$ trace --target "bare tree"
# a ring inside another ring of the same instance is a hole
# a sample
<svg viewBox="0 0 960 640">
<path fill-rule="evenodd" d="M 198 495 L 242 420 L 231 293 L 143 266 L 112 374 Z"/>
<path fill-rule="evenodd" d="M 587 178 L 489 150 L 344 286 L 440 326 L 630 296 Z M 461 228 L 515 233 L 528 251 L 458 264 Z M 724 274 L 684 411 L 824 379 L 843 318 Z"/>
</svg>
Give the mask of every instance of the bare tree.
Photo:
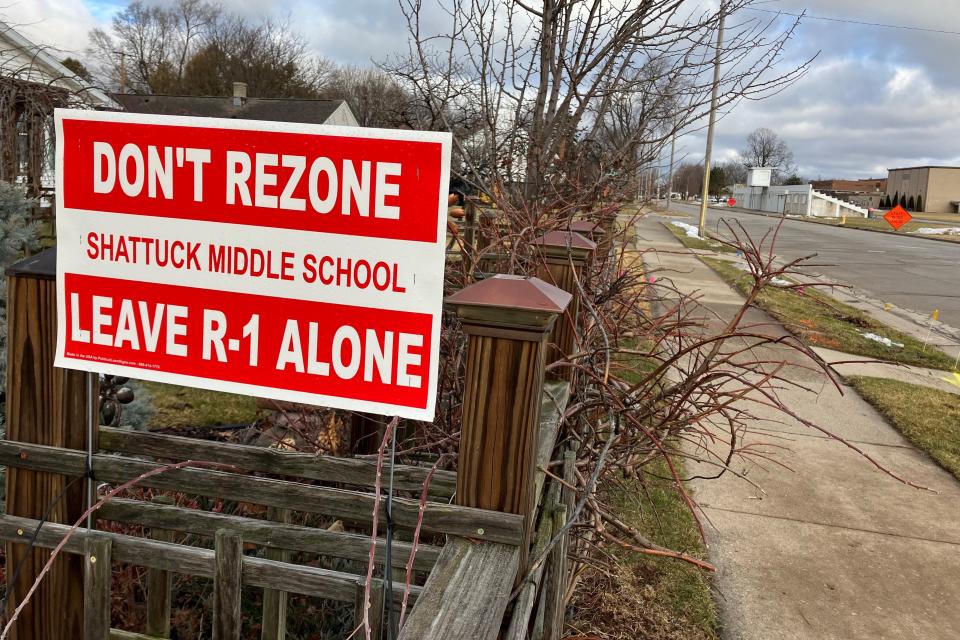
<svg viewBox="0 0 960 640">
<path fill-rule="evenodd" d="M 168 8 L 136 0 L 113 17 L 111 33 L 99 28 L 92 30 L 90 35 L 92 53 L 99 61 L 108 80 L 117 85 L 124 84 L 126 89 L 140 93 L 174 93 L 180 89 L 188 61 L 201 47 L 207 30 L 221 15 L 221 10 L 215 5 L 198 0 L 177 0 L 174 5 Z"/>
<path fill-rule="evenodd" d="M 411 98 L 393 77 L 379 69 L 345 66 L 333 71 L 329 81 L 322 92 L 324 97 L 346 100 L 350 106 L 360 126 L 379 127 L 401 127 L 406 125 L 410 118 L 407 111 L 411 103 Z"/>
<path fill-rule="evenodd" d="M 91 55 L 100 62 L 100 72 L 108 84 L 136 93 L 207 95 L 226 95 L 235 81 L 246 81 L 251 96 L 291 97 L 316 97 L 328 81 L 332 68 L 329 62 L 312 55 L 304 38 L 293 30 L 289 20 L 267 20 L 255 23 L 202 0 L 177 0 L 170 8 L 136 0 L 114 17 L 110 31 L 95 29 L 91 31 Z"/>
<path fill-rule="evenodd" d="M 534 4 L 504 0 L 457 0 L 451 3 L 427 0 L 400 0 L 410 36 L 409 52 L 382 63 L 419 103 L 417 127 L 469 131 L 456 137 L 455 172 L 501 204 L 531 211 L 534 221 L 541 211 L 576 207 L 612 193 L 637 167 L 656 157 L 674 132 L 696 130 L 709 106 L 712 60 L 710 44 L 720 16 L 689 0 L 630 0 L 620 3 L 544 0 Z M 740 11 L 754 0 L 724 2 L 724 11 L 742 20 L 731 28 L 732 37 L 722 53 L 721 108 L 728 108 L 743 98 L 758 99 L 782 88 L 805 72 L 806 65 L 780 71 L 775 68 L 793 28 L 777 33 L 770 22 L 760 22 Z M 425 24 L 436 24 L 435 15 L 449 15 L 447 26 L 427 32 Z"/>
<path fill-rule="evenodd" d="M 793 160 L 793 154 L 784 140 L 775 132 L 768 128 L 757 128 L 746 137 L 746 145 L 740 153 L 740 162 L 745 168 L 754 167 L 772 168 L 775 179 L 779 180 L 796 169 Z"/>
<path fill-rule="evenodd" d="M 305 39 L 292 28 L 289 20 L 270 20 L 253 24 L 238 16 L 222 16 L 206 29 L 202 47 L 187 62 L 181 90 L 190 95 L 228 95 L 234 81 L 247 82 L 250 96 L 302 98 L 318 97 L 331 80 L 334 69 L 333 64 L 312 54 Z"/>
</svg>

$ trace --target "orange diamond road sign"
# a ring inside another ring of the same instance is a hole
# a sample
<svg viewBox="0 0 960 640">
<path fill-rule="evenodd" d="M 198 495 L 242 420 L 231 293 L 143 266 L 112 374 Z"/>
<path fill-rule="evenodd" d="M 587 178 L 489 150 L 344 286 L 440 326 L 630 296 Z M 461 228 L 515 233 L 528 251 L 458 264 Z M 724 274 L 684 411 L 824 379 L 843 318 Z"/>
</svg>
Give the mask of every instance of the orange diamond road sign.
<svg viewBox="0 0 960 640">
<path fill-rule="evenodd" d="M 885 214 L 884 218 L 891 226 L 895 230 L 897 230 L 912 220 L 912 217 L 902 206 L 898 205 Z"/>
</svg>

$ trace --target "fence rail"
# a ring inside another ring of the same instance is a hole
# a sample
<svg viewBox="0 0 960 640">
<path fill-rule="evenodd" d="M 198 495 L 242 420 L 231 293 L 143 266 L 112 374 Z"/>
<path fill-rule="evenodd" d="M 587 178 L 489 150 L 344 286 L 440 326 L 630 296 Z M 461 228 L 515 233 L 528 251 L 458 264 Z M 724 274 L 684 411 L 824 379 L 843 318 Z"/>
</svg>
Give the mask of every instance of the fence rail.
<svg viewBox="0 0 960 640">
<path fill-rule="evenodd" d="M 242 536 L 245 541 L 270 548 L 313 553 L 325 556 L 363 562 L 368 561 L 371 542 L 370 536 L 345 532 L 332 532 L 325 529 L 281 523 L 265 520 L 125 499 L 112 499 L 97 512 L 97 517 L 106 520 L 137 524 L 153 528 L 184 532 L 211 537 L 216 530 L 223 529 Z M 413 563 L 416 570 L 429 571 L 439 556 L 441 548 L 428 544 L 420 543 Z M 396 540 L 392 543 L 392 563 L 395 568 L 404 568 L 413 546 L 407 542 Z M 378 538 L 375 559 L 379 564 L 385 561 L 385 540 Z"/>
<path fill-rule="evenodd" d="M 139 481 L 139 486 L 283 508 L 338 517 L 364 523 L 370 519 L 376 499 L 372 493 L 312 485 L 199 468 L 180 468 L 166 471 Z M 515 545 L 519 540 L 523 525 L 523 516 L 430 501 L 422 514 L 417 499 L 393 498 L 393 521 L 398 527 L 414 529 L 422 516 L 422 530 L 433 533 L 458 535 Z M 86 476 L 86 456 L 83 452 L 18 442 L 0 441 L 0 464 L 16 468 L 78 476 Z M 104 482 L 119 483 L 129 482 L 165 465 L 110 455 L 96 454 L 91 457 L 94 477 Z"/>
<path fill-rule="evenodd" d="M 179 461 L 191 459 L 213 461 L 249 471 L 367 487 L 372 487 L 376 479 L 376 461 L 283 451 L 262 447 L 208 441 L 191 438 L 101 426 L 99 433 L 99 446 L 101 450 Z M 396 490 L 420 492 L 429 474 L 428 468 L 396 464 L 393 470 L 393 483 Z M 453 472 L 437 470 L 430 480 L 429 493 L 431 498 L 450 498 L 455 492 L 456 476 Z"/>
<path fill-rule="evenodd" d="M 215 551 L 191 546 L 158 541 L 117 533 L 81 529 L 75 530 L 63 549 L 67 553 L 82 555 L 86 552 L 86 541 L 103 537 L 111 542 L 113 561 L 211 579 L 215 577 Z M 354 602 L 359 575 L 314 567 L 245 556 L 242 562 L 242 580 L 245 585 L 294 593 L 344 602 Z M 27 543 L 42 522 L 36 520 L 11 516 L 0 516 L 0 540 L 16 543 Z M 33 544 L 42 548 L 54 548 L 70 531 L 70 526 L 46 522 L 40 529 Z M 423 588 L 413 585 L 411 589 L 411 597 L 418 597 Z M 398 601 L 402 594 L 398 591 L 395 595 Z"/>
</svg>

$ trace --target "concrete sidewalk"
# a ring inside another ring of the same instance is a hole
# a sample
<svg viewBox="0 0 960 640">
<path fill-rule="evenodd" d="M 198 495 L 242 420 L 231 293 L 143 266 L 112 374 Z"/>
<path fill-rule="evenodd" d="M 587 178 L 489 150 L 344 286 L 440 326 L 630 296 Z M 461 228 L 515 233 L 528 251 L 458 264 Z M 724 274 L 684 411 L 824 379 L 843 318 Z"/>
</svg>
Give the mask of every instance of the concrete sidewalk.
<svg viewBox="0 0 960 640">
<path fill-rule="evenodd" d="M 790 375 L 816 393 L 791 388 L 780 392 L 781 399 L 802 417 L 848 440 L 894 473 L 937 492 L 920 491 L 894 480 L 848 447 L 794 420 L 753 405 L 752 412 L 765 421 L 757 423 L 758 439 L 783 447 L 775 455 L 789 470 L 742 460 L 733 464 L 762 490 L 730 474 L 718 480 L 692 482 L 692 489 L 706 517 L 710 558 L 720 569 L 715 582 L 725 638 L 730 640 L 914 638 L 928 640 L 955 640 L 960 632 L 960 484 L 924 454 L 915 449 L 849 387 L 838 392 L 824 375 L 792 366 Z M 743 300 L 712 271 L 682 247 L 658 221 L 647 219 L 638 224 L 638 246 L 659 249 L 646 255 L 647 264 L 685 293 L 700 291 L 702 304 L 721 317 L 729 317 Z M 749 322 L 768 322 L 771 335 L 782 335 L 782 327 L 760 311 L 752 312 Z M 796 362 L 796 355 L 784 349 L 783 358 Z"/>
</svg>

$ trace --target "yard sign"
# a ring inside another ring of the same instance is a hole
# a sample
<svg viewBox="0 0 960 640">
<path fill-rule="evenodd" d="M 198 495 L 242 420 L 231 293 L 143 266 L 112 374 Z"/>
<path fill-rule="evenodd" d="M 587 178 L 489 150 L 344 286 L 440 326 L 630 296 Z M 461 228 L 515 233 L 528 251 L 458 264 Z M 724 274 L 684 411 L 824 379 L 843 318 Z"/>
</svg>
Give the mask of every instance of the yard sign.
<svg viewBox="0 0 960 640">
<path fill-rule="evenodd" d="M 442 297 L 446 203 L 451 139 L 450 134 L 238 120 L 65 110 L 56 110 L 58 366 L 429 421 L 434 413 Z"/>
</svg>

